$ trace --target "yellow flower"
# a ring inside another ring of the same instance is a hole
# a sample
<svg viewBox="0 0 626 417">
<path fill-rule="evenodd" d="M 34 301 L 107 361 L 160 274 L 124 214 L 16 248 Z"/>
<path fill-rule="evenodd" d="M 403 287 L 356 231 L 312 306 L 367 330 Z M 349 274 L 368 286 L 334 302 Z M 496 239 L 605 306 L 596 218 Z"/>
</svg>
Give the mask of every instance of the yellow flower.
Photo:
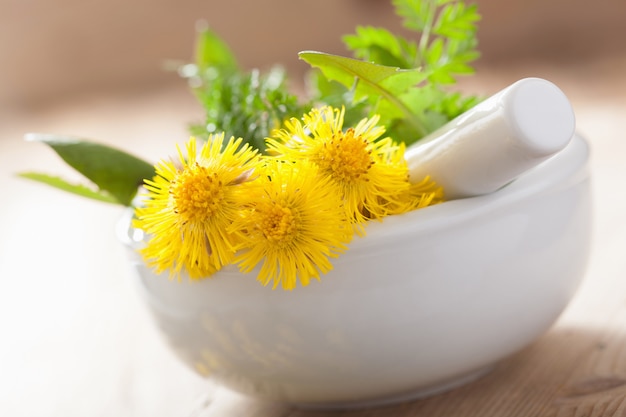
<svg viewBox="0 0 626 417">
<path fill-rule="evenodd" d="M 282 158 L 293 160 L 309 160 L 319 167 L 320 173 L 330 176 L 339 188 L 348 218 L 356 225 L 357 232 L 363 234 L 362 224 L 369 219 L 379 219 L 391 213 L 389 209 L 404 206 L 399 197 L 410 189 L 408 178 L 408 167 L 404 157 L 405 144 L 396 144 L 389 138 L 379 138 L 386 132 L 383 126 L 377 126 L 379 116 L 361 120 L 356 127 L 343 130 L 344 111 L 327 106 L 321 109 L 314 109 L 303 117 L 303 123 L 294 118 L 285 123 L 284 128 L 276 132 L 273 137 L 267 139 L 268 151 Z"/>
<path fill-rule="evenodd" d="M 240 270 L 245 273 L 249 272 L 262 262 L 257 279 L 265 285 L 272 281 L 275 289 L 280 283 L 284 289 L 293 289 L 298 281 L 304 286 L 308 285 L 311 279 L 319 279 L 319 273 L 326 273 L 333 268 L 329 258 L 335 257 L 346 249 L 345 244 L 351 240 L 352 231 L 336 189 L 328 177 L 319 175 L 317 166 L 305 161 L 296 162 L 267 159 L 256 180 L 247 186 L 250 206 L 232 225 L 232 230 L 247 230 L 240 243 L 241 250 L 236 256 L 235 262 L 239 264 Z"/>
<path fill-rule="evenodd" d="M 390 215 L 400 214 L 414 210 L 443 202 L 443 188 L 436 183 L 428 176 L 419 181 L 410 184 L 410 187 L 402 192 L 394 202 L 387 205 L 388 213 Z"/>
<path fill-rule="evenodd" d="M 146 180 L 147 197 L 137 209 L 135 226 L 145 231 L 149 238 L 142 253 L 148 264 L 159 272 L 170 269 L 171 274 L 178 274 L 185 268 L 192 279 L 209 276 L 233 260 L 238 233 L 229 233 L 227 229 L 238 215 L 242 198 L 242 183 L 246 182 L 258 161 L 258 153 L 247 145 L 240 147 L 242 140 L 231 138 L 224 146 L 224 134 L 210 137 L 198 154 L 194 138 L 186 144 L 187 158 L 178 147 L 180 165 L 170 161 L 163 161 L 156 165 L 156 175 L 153 180 Z"/>
</svg>

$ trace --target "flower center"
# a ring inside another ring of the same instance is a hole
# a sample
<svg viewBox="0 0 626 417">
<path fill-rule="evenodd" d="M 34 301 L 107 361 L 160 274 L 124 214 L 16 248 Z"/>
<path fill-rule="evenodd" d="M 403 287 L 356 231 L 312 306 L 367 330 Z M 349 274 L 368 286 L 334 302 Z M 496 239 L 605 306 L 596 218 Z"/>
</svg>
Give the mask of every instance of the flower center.
<svg viewBox="0 0 626 417">
<path fill-rule="evenodd" d="M 274 204 L 267 211 L 261 223 L 260 228 L 265 237 L 270 241 L 280 243 L 288 243 L 295 237 L 296 223 L 295 216 L 289 208 Z"/>
<path fill-rule="evenodd" d="M 336 180 L 348 182 L 353 182 L 358 180 L 367 173 L 373 163 L 370 156 L 371 151 L 367 150 L 368 142 L 360 136 L 354 136 L 354 129 L 350 128 L 345 133 L 341 132 L 336 133 L 329 142 L 325 142 L 319 152 L 315 162 L 317 163 L 321 170 L 332 175 Z"/>
<path fill-rule="evenodd" d="M 201 222 L 214 214 L 219 208 L 224 198 L 224 188 L 222 183 L 218 177 L 218 174 L 210 171 L 206 168 L 198 164 L 185 170 L 171 183 L 170 192 L 173 197 L 175 204 L 175 212 L 182 217 L 184 221 Z"/>
</svg>

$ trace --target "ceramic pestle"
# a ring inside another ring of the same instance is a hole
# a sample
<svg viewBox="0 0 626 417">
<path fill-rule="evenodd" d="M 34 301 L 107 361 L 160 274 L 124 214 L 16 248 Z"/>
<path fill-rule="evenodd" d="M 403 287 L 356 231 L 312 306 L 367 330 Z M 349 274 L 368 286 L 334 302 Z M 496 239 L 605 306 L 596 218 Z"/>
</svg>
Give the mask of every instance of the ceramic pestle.
<svg viewBox="0 0 626 417">
<path fill-rule="evenodd" d="M 554 155 L 566 147 L 575 133 L 575 116 L 568 98 L 555 84 L 540 78 L 523 78 L 487 99 L 421 140 L 407 148 L 406 155 L 411 178 L 418 181 L 427 175 L 443 187 L 445 196 L 448 200 L 487 194 L 499 189 L 515 179 L 520 175 Z"/>
</svg>

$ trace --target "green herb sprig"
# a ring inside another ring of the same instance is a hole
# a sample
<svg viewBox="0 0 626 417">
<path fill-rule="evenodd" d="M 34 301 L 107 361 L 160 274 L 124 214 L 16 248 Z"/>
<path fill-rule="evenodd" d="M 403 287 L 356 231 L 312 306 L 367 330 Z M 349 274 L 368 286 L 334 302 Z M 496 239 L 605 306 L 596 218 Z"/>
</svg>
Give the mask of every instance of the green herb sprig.
<svg viewBox="0 0 626 417">
<path fill-rule="evenodd" d="M 408 144 L 412 143 L 441 126 L 478 103 L 480 99 L 474 96 L 464 96 L 457 92 L 448 91 L 447 87 L 457 82 L 457 76 L 475 73 L 470 64 L 479 57 L 476 23 L 481 19 L 476 6 L 453 0 L 393 0 L 396 14 L 403 18 L 403 27 L 419 34 L 418 40 L 410 40 L 382 28 L 358 26 L 355 34 L 345 36 L 343 40 L 355 58 L 350 58 L 316 52 L 305 51 L 299 54 L 300 58 L 319 69 L 326 80 L 335 81 L 344 87 L 343 91 L 336 90 L 329 94 L 329 88 L 317 78 L 313 78 L 314 93 L 320 101 L 324 101 L 326 94 L 334 100 L 350 98 L 350 103 L 366 115 L 379 114 L 390 135 Z"/>
<path fill-rule="evenodd" d="M 480 18 L 475 5 L 468 5 L 460 0 L 391 0 L 407 31 L 418 33 L 416 39 L 408 39 L 383 28 L 360 26 L 343 40 L 353 57 L 347 57 L 308 51 L 300 52 L 299 57 L 321 71 L 311 71 L 311 94 L 305 99 L 288 92 L 286 73 L 279 67 L 266 72 L 242 70 L 229 46 L 215 33 L 206 27 L 198 31 L 194 61 L 179 67 L 179 74 L 186 80 L 204 110 L 205 119 L 190 126 L 190 134 L 205 139 L 213 132 L 224 132 L 226 136 L 240 137 L 263 153 L 266 138 L 289 117 L 299 117 L 317 103 L 346 108 L 345 125 L 354 125 L 360 119 L 378 114 L 389 136 L 408 145 L 428 134 L 478 103 L 481 99 L 449 90 L 459 76 L 471 74 L 475 71 L 470 64 L 479 57 L 476 25 Z M 70 183 L 58 177 L 36 172 L 21 172 L 20 176 L 95 200 L 130 206 L 140 185 L 155 174 L 151 164 L 125 152 L 87 139 L 44 134 L 30 134 L 26 138 L 49 145 L 61 158 L 89 181 L 87 185 Z"/>
<path fill-rule="evenodd" d="M 179 74 L 188 80 L 191 89 L 204 109 L 205 119 L 200 123 L 191 124 L 190 131 L 197 138 L 206 139 L 211 133 L 224 132 L 227 137 L 233 136 L 243 138 L 252 146 L 262 151 L 265 149 L 265 138 L 287 118 L 300 116 L 312 106 L 309 102 L 301 103 L 298 97 L 288 91 L 286 73 L 281 67 L 275 67 L 266 72 L 262 72 L 257 69 L 246 71 L 241 70 L 233 53 L 224 41 L 208 28 L 203 28 L 198 33 L 196 49 L 195 63 L 182 66 Z"/>
</svg>

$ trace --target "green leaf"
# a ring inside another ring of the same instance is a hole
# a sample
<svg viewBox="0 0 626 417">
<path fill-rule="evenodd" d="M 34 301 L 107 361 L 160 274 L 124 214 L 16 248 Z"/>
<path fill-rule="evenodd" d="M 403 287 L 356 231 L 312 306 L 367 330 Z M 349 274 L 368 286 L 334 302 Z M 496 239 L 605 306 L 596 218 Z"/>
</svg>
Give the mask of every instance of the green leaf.
<svg viewBox="0 0 626 417">
<path fill-rule="evenodd" d="M 475 5 L 467 6 L 461 2 L 456 2 L 453 4 L 449 4 L 444 7 L 440 13 L 436 23 L 433 27 L 433 33 L 453 39 L 465 39 L 472 38 L 476 30 L 476 22 L 480 20 L 480 16 Z"/>
<path fill-rule="evenodd" d="M 447 93 L 441 90 L 431 83 L 420 88 L 414 88 L 409 90 L 400 97 L 407 105 L 415 116 L 424 127 L 427 132 L 431 132 L 447 122 L 448 118 L 440 112 L 436 104 L 445 99 Z M 402 140 L 408 145 L 421 138 L 421 135 L 416 135 L 414 131 L 410 132 L 403 118 L 399 117 L 390 110 L 382 107 L 378 109 L 381 114 L 391 115 L 392 122 L 394 118 L 399 121 L 394 123 L 404 125 L 403 130 L 406 136 L 402 136 Z M 386 124 L 393 124 L 381 117 L 381 123 Z"/>
<path fill-rule="evenodd" d="M 77 138 L 45 134 L 26 134 L 26 140 L 41 142 L 49 146 L 69 165 L 75 169 L 96 185 L 99 189 L 109 194 L 120 204 L 130 206 L 139 186 L 143 184 L 144 180 L 154 177 L 154 166 L 136 157 L 117 149 L 104 145 Z"/>
<path fill-rule="evenodd" d="M 468 5 L 461 0 L 392 0 L 396 13 L 402 20 L 402 25 L 410 31 L 419 33 L 417 39 L 411 40 L 382 28 L 358 26 L 354 35 L 345 36 L 343 40 L 355 57 L 375 64 L 406 69 L 419 69 L 425 78 L 419 84 L 402 91 L 391 88 L 390 92 L 396 98 L 381 96 L 380 92 L 357 84 L 353 89 L 355 98 L 362 100 L 369 95 L 369 115 L 380 114 L 380 122 L 401 139 L 411 141 L 422 132 L 426 134 L 450 120 L 447 115 L 454 113 L 453 108 L 465 108 L 460 103 L 468 102 L 459 97 L 447 98 L 456 94 L 443 89 L 456 83 L 459 75 L 474 74 L 474 69 L 470 64 L 480 56 L 477 50 L 476 24 L 480 19 L 476 5 Z M 326 70 L 324 76 L 338 76 Z M 350 88 L 347 82 L 350 78 L 346 77 L 343 83 Z M 379 85 L 387 87 L 386 80 Z M 398 102 L 405 105 L 399 107 Z"/>
<path fill-rule="evenodd" d="M 353 99 L 353 91 L 348 89 L 343 85 L 335 81 L 331 81 L 326 78 L 321 71 L 316 70 L 309 72 L 307 80 L 308 94 L 312 97 L 314 102 L 322 102 L 327 105 L 337 108 L 345 107 L 344 121 L 344 125 L 349 126 L 354 126 L 367 115 L 368 103 L 364 100 L 357 101 Z"/>
<path fill-rule="evenodd" d="M 196 44 L 195 63 L 201 72 L 213 67 L 228 71 L 234 71 L 238 69 L 237 60 L 227 44 L 214 32 L 208 28 L 204 28 L 199 31 L 196 40 Z"/>
<path fill-rule="evenodd" d="M 46 174 L 33 172 L 26 172 L 18 174 L 20 177 L 36 181 L 56 188 L 68 192 L 84 197 L 90 198 L 98 201 L 116 204 L 120 203 L 108 193 L 98 190 L 93 190 L 87 186 L 82 184 L 73 184 L 66 181 L 64 179 Z"/>
<path fill-rule="evenodd" d="M 179 68 L 179 75 L 188 79 L 189 86 L 204 110 L 204 120 L 190 124 L 190 132 L 199 139 L 205 140 L 212 134 L 224 133 L 226 137 L 242 138 L 248 144 L 262 152 L 265 150 L 265 138 L 287 118 L 302 114 L 309 104 L 300 102 L 297 96 L 289 92 L 285 70 L 277 66 L 265 72 L 254 69 L 250 71 L 244 71 L 239 68 L 234 56 L 224 41 L 208 28 L 198 31 L 197 40 L 196 63 L 184 65 Z"/>
<path fill-rule="evenodd" d="M 417 69 L 407 70 L 375 64 L 345 57 L 317 52 L 305 51 L 299 53 L 299 57 L 311 65 L 320 69 L 328 79 L 339 82 L 347 87 L 354 86 L 356 99 L 366 96 L 375 100 L 383 99 L 389 102 L 391 106 L 401 112 L 407 120 L 418 132 L 425 133 L 424 129 L 407 106 L 398 98 L 410 88 L 415 86 L 425 79 L 425 75 Z"/>
<path fill-rule="evenodd" d="M 197 123 L 192 126 L 192 131 L 197 138 L 205 139 L 211 134 L 224 132 L 227 137 L 233 136 L 243 138 L 245 142 L 262 152 L 265 150 L 265 138 L 269 136 L 273 130 L 281 125 L 284 120 L 294 116 L 301 116 L 307 103 L 301 104 L 296 96 L 289 93 L 286 83 L 286 75 L 283 69 L 276 67 L 264 74 L 257 70 L 253 70 L 248 73 L 216 71 L 216 77 L 210 80 L 203 79 L 201 83 L 194 88 L 194 92 L 205 110 L 205 118 L 202 124 Z"/>
<path fill-rule="evenodd" d="M 435 66 L 439 63 L 442 58 L 444 50 L 444 43 L 442 39 L 435 39 L 432 43 L 426 54 L 426 61 L 429 66 Z"/>
<path fill-rule="evenodd" d="M 407 69 L 411 67 L 412 56 L 411 49 L 413 49 L 407 41 L 394 35 L 386 29 L 367 26 L 360 26 L 356 28 L 356 34 L 343 36 L 343 40 L 347 47 L 354 52 L 354 57 L 364 60 L 384 65 L 398 67 Z"/>
<path fill-rule="evenodd" d="M 428 25 L 434 10 L 433 5 L 431 1 L 415 0 L 392 0 L 397 15 L 404 18 L 403 21 L 403 26 L 409 29 L 421 32 Z"/>
</svg>

